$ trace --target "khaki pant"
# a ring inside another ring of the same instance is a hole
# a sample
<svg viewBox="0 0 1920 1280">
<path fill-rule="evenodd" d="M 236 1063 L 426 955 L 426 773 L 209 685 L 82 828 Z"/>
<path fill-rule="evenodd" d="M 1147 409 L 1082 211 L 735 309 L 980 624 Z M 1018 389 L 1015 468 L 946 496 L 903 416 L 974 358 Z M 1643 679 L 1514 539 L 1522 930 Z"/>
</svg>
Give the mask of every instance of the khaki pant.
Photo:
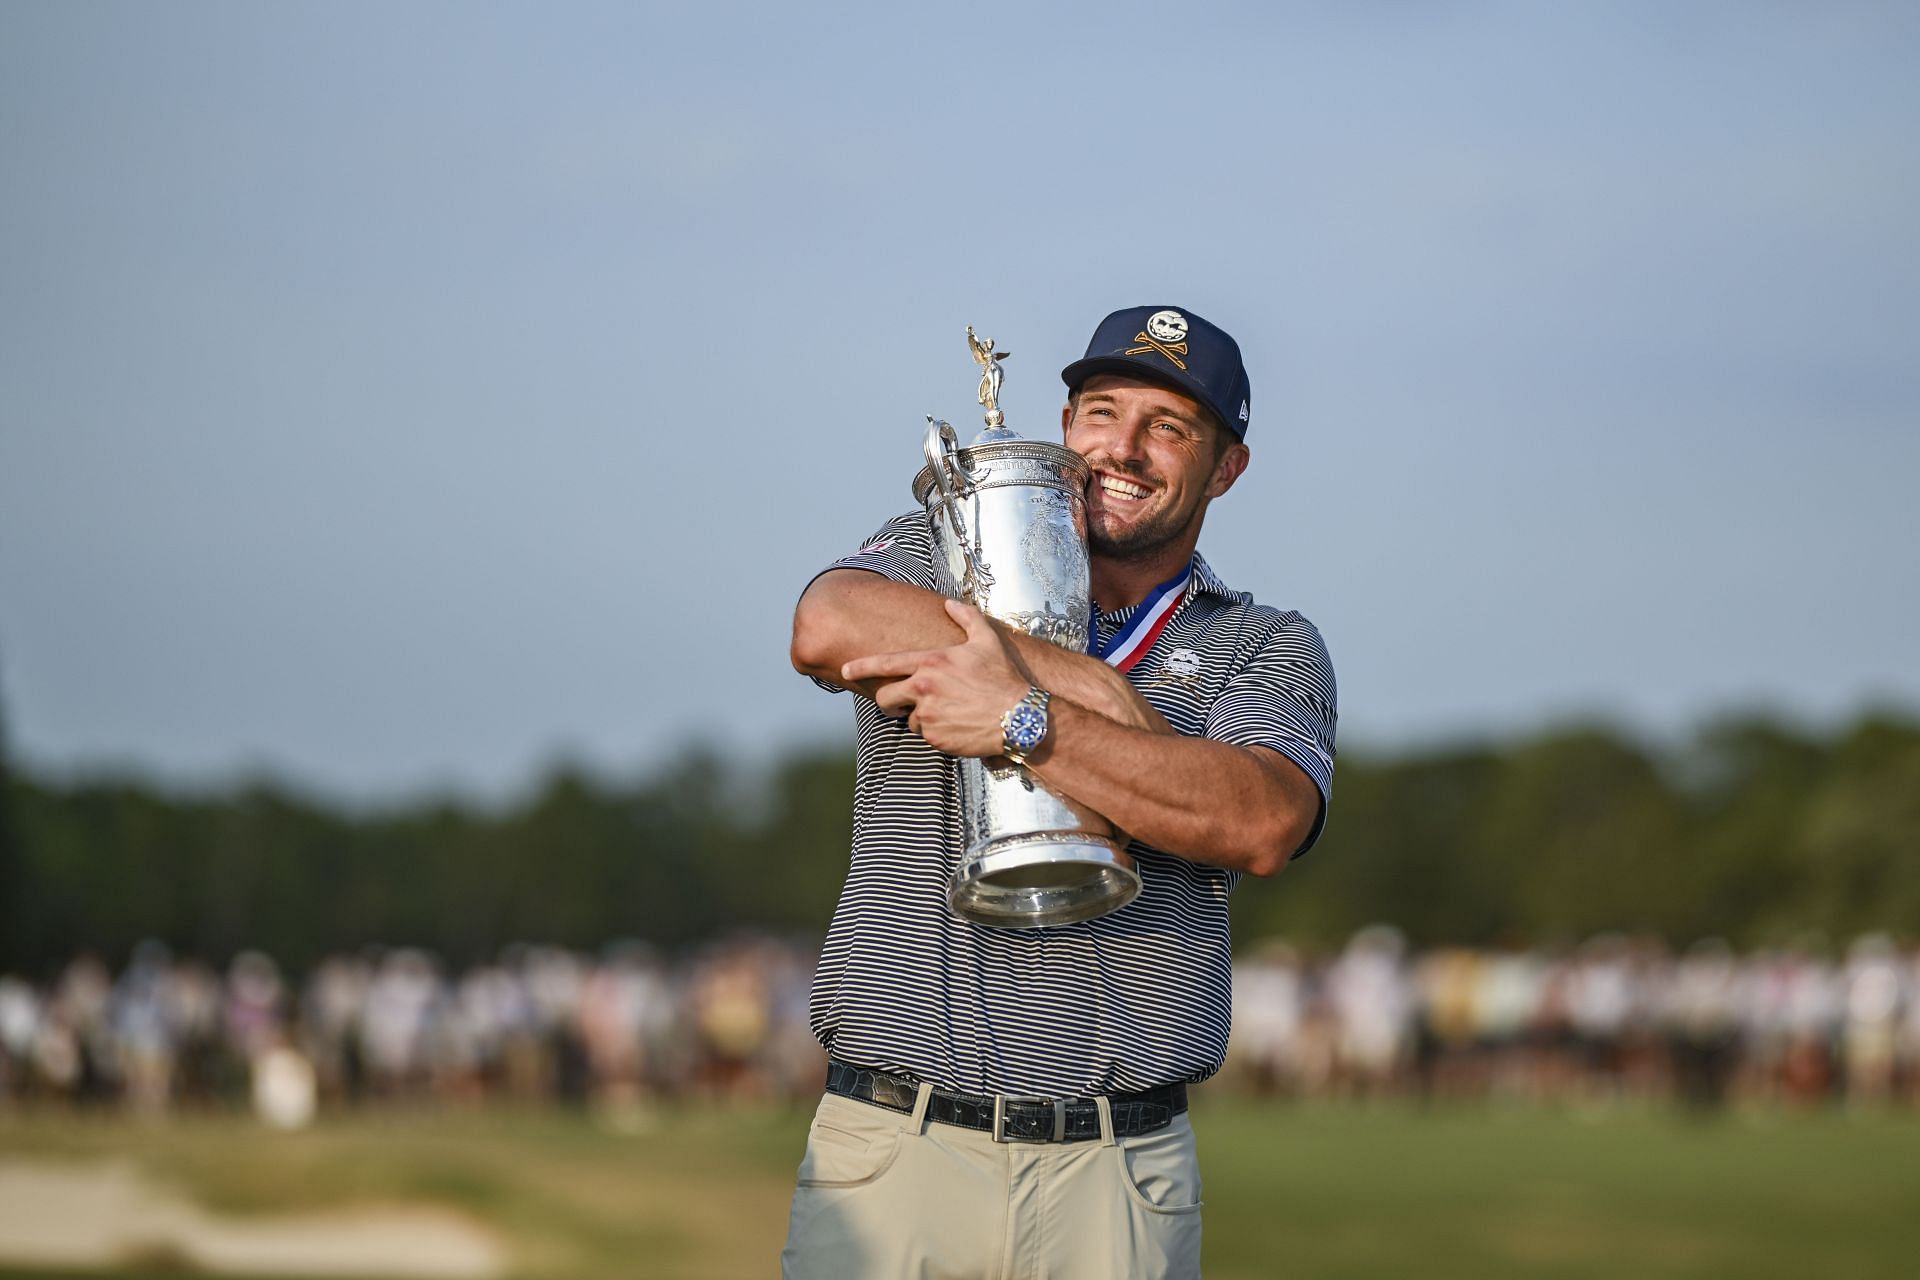
<svg viewBox="0 0 1920 1280">
<path fill-rule="evenodd" d="M 834 1095 L 824 1096 L 811 1127 L 794 1197 L 781 1273 L 789 1280 L 961 1280 L 1117 1280 L 1152 1276 L 1180 1280 L 1200 1275 L 1201 1189 L 1192 1127 L 1184 1113 L 1155 1133 L 1116 1141 L 1103 1104 L 1103 1139 L 1053 1144 L 996 1143 L 988 1133 L 923 1120 L 929 1088 L 923 1085 L 913 1116 Z"/>
</svg>

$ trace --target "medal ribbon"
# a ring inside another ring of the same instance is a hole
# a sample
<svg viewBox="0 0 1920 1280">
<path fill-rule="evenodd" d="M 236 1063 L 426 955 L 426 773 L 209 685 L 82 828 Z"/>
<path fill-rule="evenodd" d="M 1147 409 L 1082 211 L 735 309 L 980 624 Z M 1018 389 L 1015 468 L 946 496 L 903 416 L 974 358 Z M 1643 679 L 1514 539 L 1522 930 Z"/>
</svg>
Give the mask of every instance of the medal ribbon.
<svg viewBox="0 0 1920 1280">
<path fill-rule="evenodd" d="M 1135 341 L 1147 345 L 1126 349 L 1124 355 L 1143 355 L 1153 351 L 1158 351 L 1184 372 L 1188 366 L 1180 357 L 1188 354 L 1189 350 L 1188 344 L 1184 341 L 1176 343 L 1162 343 L 1143 331 L 1136 334 Z"/>
<path fill-rule="evenodd" d="M 1179 574 L 1154 588 L 1131 617 L 1107 643 L 1100 645 L 1096 641 L 1092 653 L 1122 672 L 1130 671 L 1151 649 L 1184 600 L 1194 568 L 1191 561 Z M 1097 636 L 1097 618 L 1095 628 L 1089 633 Z"/>
</svg>

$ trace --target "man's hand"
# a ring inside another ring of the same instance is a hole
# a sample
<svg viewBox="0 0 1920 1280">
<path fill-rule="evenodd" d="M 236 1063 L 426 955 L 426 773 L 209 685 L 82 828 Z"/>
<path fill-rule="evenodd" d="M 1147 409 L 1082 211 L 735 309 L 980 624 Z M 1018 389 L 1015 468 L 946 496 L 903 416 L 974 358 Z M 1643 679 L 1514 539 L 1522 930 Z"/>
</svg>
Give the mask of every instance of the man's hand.
<svg viewBox="0 0 1920 1280">
<path fill-rule="evenodd" d="M 949 647 L 870 655 L 845 663 L 840 677 L 850 685 L 877 679 L 883 681 L 872 694 L 877 705 L 888 714 L 907 717 L 908 726 L 935 748 L 952 756 L 985 757 L 1000 755 L 1004 742 L 1001 721 L 1007 710 L 1017 704 L 1035 682 L 1009 637 L 976 608 L 959 601 L 945 601 L 946 614 L 965 632 L 963 643 Z"/>
<path fill-rule="evenodd" d="M 1319 811 L 1320 795 L 1307 774 L 1277 751 L 1180 736 L 1112 666 L 994 623 L 972 608 L 864 570 L 832 570 L 815 579 L 796 608 L 793 659 L 796 669 L 865 693 L 884 710 L 901 716 L 935 748 L 954 755 L 989 758 L 1002 752 L 1001 718 L 1033 685 L 1052 691 L 1050 736 L 1026 763 L 1047 785 L 1096 811 L 1147 844 L 1199 861 L 1265 876 L 1279 870 L 1311 829 Z M 884 644 L 891 652 L 867 656 Z"/>
<path fill-rule="evenodd" d="M 965 634 L 938 593 L 860 570 L 839 568 L 820 575 L 809 587 L 796 608 L 791 654 L 795 670 L 873 696 L 879 686 L 878 678 L 854 682 L 843 673 L 850 660 L 881 652 L 943 648 L 965 642 Z M 1154 733 L 1171 734 L 1172 728 L 1119 671 L 1096 658 L 1059 647 L 1049 641 L 995 624 L 1002 638 L 1012 644 L 1030 684 L 1050 691 L 1057 702 L 1068 699 L 1117 723 Z"/>
</svg>

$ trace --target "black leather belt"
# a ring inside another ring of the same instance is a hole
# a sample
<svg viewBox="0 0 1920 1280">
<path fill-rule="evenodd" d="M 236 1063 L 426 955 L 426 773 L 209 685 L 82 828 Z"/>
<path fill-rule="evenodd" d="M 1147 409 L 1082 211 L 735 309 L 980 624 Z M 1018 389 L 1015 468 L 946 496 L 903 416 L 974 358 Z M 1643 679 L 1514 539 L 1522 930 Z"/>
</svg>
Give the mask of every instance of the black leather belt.
<svg viewBox="0 0 1920 1280">
<path fill-rule="evenodd" d="M 1050 1142 L 1087 1140 L 1101 1138 L 1098 1101 L 1090 1097 L 1060 1099 L 951 1093 L 937 1088 L 931 1091 L 926 1117 L 933 1121 L 990 1132 L 995 1141 Z M 1183 1083 L 1140 1092 L 1107 1095 L 1115 1138 L 1127 1138 L 1157 1131 L 1188 1110 L 1187 1090 Z M 829 1064 L 826 1091 L 902 1113 L 913 1113 L 920 1084 L 909 1077 L 833 1062 Z"/>
</svg>

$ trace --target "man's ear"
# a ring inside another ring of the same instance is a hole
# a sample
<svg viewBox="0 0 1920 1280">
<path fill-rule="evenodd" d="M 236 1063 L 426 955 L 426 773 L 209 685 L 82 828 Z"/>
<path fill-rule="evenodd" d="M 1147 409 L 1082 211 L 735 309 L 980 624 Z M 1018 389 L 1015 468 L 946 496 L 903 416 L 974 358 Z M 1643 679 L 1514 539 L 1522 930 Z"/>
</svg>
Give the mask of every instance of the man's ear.
<svg viewBox="0 0 1920 1280">
<path fill-rule="evenodd" d="M 1063 441 L 1066 437 L 1071 421 L 1074 408 L 1073 400 L 1069 399 L 1063 406 L 1061 413 L 1061 428 Z"/>
<path fill-rule="evenodd" d="M 1243 443 L 1236 441 L 1225 450 L 1216 464 L 1206 490 L 1206 495 L 1209 499 L 1219 497 L 1228 491 L 1250 464 L 1250 448 Z"/>
</svg>

